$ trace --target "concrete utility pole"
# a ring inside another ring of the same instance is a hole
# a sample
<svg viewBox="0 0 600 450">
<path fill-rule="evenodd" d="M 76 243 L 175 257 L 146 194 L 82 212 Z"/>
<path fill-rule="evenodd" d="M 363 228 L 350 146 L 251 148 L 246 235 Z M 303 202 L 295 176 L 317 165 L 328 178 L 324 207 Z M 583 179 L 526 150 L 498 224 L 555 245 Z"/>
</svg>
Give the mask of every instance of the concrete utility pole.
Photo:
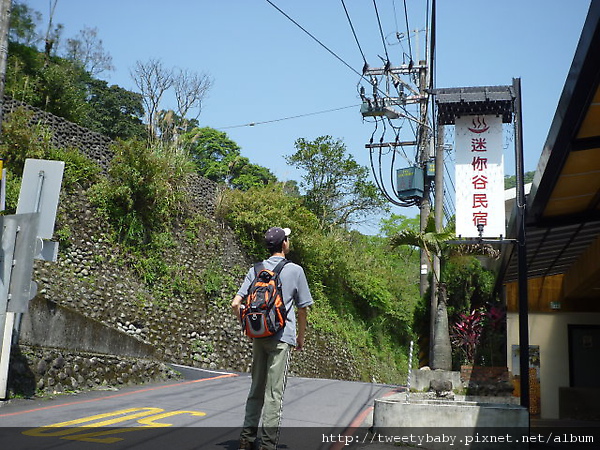
<svg viewBox="0 0 600 450">
<path fill-rule="evenodd" d="M 437 313 L 437 296 L 438 278 L 440 274 L 439 267 L 439 258 L 437 254 L 433 254 L 433 261 L 430 261 L 425 250 L 421 248 L 420 257 L 420 293 L 421 297 L 425 296 L 428 287 L 430 287 L 430 322 L 429 345 L 429 362 L 431 366 L 434 356 L 434 350 Z M 420 113 L 420 124 L 418 130 L 418 144 L 419 164 L 425 170 L 428 163 L 432 157 L 431 153 L 433 134 L 430 128 L 426 126 L 429 112 L 429 96 L 427 92 L 430 76 L 425 60 L 419 63 L 423 68 L 419 74 L 419 91 L 421 96 Z M 420 228 L 421 234 L 425 231 L 431 212 L 432 207 L 430 198 L 432 185 L 429 179 L 425 176 L 423 196 L 420 206 Z M 428 279 L 433 263 L 433 268 L 431 284 Z M 436 175 L 440 171 L 436 164 Z M 438 197 L 437 193 L 434 198 L 437 203 Z M 437 210 L 437 204 L 433 205 Z M 437 182 L 435 186 L 437 192 Z"/>
<path fill-rule="evenodd" d="M 8 40 L 11 6 L 11 0 L 0 0 L 0 138 L 1 138 L 3 114 L 3 110 L 5 81 L 7 63 L 8 45 Z"/>
<path fill-rule="evenodd" d="M 361 87 L 361 96 L 363 103 L 361 110 L 363 117 L 372 117 L 391 120 L 406 119 L 413 121 L 416 129 L 413 140 L 400 142 L 397 134 L 395 142 L 383 142 L 383 136 L 378 144 L 372 141 L 364 146 L 372 151 L 378 148 L 380 165 L 379 176 L 373 168 L 373 174 L 378 185 L 387 199 L 396 206 L 405 207 L 419 206 L 420 212 L 420 233 L 425 232 L 432 208 L 431 199 L 433 186 L 435 186 L 436 218 L 436 230 L 441 232 L 443 217 L 443 147 L 437 152 L 434 146 L 434 135 L 436 130 L 432 128 L 430 104 L 433 81 L 433 48 L 435 21 L 435 0 L 432 3 L 430 28 L 426 29 L 425 45 L 422 57 L 419 55 L 417 35 L 417 63 L 411 58 L 410 63 L 393 68 L 388 60 L 384 68 L 370 68 L 366 65 L 363 74 L 365 79 L 369 79 L 373 88 L 373 96 L 369 98 Z M 413 167 L 398 170 L 395 195 L 390 195 L 386 189 L 381 172 L 381 148 L 390 148 L 394 155 L 403 146 L 416 147 L 416 152 Z M 439 261 L 436 254 L 431 292 L 431 324 L 429 356 L 432 358 L 437 307 L 437 282 L 440 274 Z M 433 268 L 425 249 L 420 250 L 420 295 L 424 296 L 429 286 L 429 274 Z M 441 162 L 437 161 L 435 185 L 429 170 L 435 153 L 440 153 Z M 392 95 L 389 89 L 393 84 L 398 94 Z M 409 105 L 413 105 L 415 110 L 410 113 L 405 109 Z M 385 77 L 385 82 L 380 82 L 377 77 Z"/>
<path fill-rule="evenodd" d="M 435 167 L 434 190 L 434 208 L 435 228 L 438 233 L 442 231 L 443 227 L 443 211 L 444 189 L 443 185 L 444 171 L 444 125 L 438 125 L 437 132 L 437 138 L 435 144 Z M 438 319 L 437 315 L 438 311 L 438 295 L 438 291 L 440 282 L 441 270 L 441 262 L 440 257 L 437 253 L 433 255 L 433 260 L 430 302 L 430 322 L 431 326 L 430 335 L 430 351 L 432 361 L 435 354 L 434 348 L 435 342 L 435 332 L 436 328 L 435 324 Z"/>
<path fill-rule="evenodd" d="M 419 92 L 421 97 L 420 108 L 420 117 L 421 123 L 418 129 L 417 137 L 419 160 L 420 166 L 424 168 L 429 160 L 430 156 L 431 135 L 425 125 L 427 122 L 428 106 L 429 98 L 426 92 L 428 85 L 428 70 L 426 66 L 426 61 L 421 61 L 419 65 L 423 67 L 419 72 Z M 431 203 L 429 197 L 432 184 L 426 181 L 424 184 L 424 192 L 422 201 L 420 205 L 420 229 L 422 233 L 425 230 L 431 210 Z M 422 248 L 420 258 L 420 292 L 421 296 L 425 295 L 428 285 L 428 274 L 430 270 L 430 263 L 426 253 Z"/>
</svg>

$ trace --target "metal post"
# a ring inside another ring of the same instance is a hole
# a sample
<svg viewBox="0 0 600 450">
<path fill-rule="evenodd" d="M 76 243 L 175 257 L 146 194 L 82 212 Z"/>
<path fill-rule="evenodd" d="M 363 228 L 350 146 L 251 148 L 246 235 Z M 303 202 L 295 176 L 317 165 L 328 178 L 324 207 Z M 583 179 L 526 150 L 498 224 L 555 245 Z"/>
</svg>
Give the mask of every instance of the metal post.
<svg viewBox="0 0 600 450">
<path fill-rule="evenodd" d="M 12 312 L 6 312 L 5 321 L 0 352 L 0 399 L 6 399 L 7 397 L 8 376 L 9 372 L 9 366 L 12 343 L 12 338 L 15 314 Z"/>
<path fill-rule="evenodd" d="M 0 212 L 5 210 L 6 204 L 6 170 L 4 167 L 3 161 L 4 160 L 0 159 L 0 165 L 1 169 L 0 178 Z M 0 108 L 1 110 L 1 105 Z"/>
<path fill-rule="evenodd" d="M 406 403 L 410 402 L 409 401 L 409 396 L 411 387 L 412 369 L 413 352 L 414 342 L 412 339 L 410 343 L 409 353 L 408 370 L 408 374 L 406 390 Z"/>
<path fill-rule="evenodd" d="M 519 361 L 520 367 L 520 398 L 522 406 L 529 408 L 530 402 L 529 361 L 528 295 L 527 259 L 526 242 L 526 203 L 524 185 L 523 136 L 521 93 L 521 78 L 514 78 L 513 85 L 515 100 L 515 153 L 517 196 L 517 225 L 518 233 L 517 237 L 518 257 L 518 283 L 519 339 L 520 357 Z"/>
</svg>

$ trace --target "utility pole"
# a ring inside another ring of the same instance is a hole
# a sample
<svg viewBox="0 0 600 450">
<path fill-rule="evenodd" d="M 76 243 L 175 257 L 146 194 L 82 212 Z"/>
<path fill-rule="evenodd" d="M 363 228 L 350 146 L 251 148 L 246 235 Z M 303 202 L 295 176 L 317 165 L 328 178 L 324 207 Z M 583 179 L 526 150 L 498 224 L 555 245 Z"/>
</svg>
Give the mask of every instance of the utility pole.
<svg viewBox="0 0 600 450">
<path fill-rule="evenodd" d="M 366 65 L 363 71 L 364 78 L 369 80 L 373 88 L 372 98 L 366 95 L 364 88 L 360 88 L 363 103 L 361 110 L 363 117 L 374 117 L 382 120 L 407 119 L 416 124 L 414 134 L 410 140 L 400 141 L 397 134 L 395 142 L 383 142 L 383 135 L 379 143 L 371 142 L 364 147 L 371 149 L 371 161 L 373 166 L 373 151 L 378 149 L 380 165 L 379 176 L 373 168 L 373 174 L 378 185 L 389 202 L 397 206 L 404 207 L 418 206 L 420 215 L 420 233 L 425 232 L 432 209 L 431 198 L 435 187 L 436 214 L 436 229 L 440 231 L 443 218 L 443 159 L 436 169 L 437 176 L 434 185 L 432 176 L 428 168 L 432 165 L 434 153 L 438 153 L 434 146 L 434 130 L 431 125 L 430 114 L 431 89 L 433 80 L 433 34 L 435 7 L 435 0 L 432 3 L 430 28 L 426 29 L 425 45 L 422 57 L 417 49 L 417 63 L 411 58 L 410 63 L 393 68 L 388 60 L 384 68 L 370 68 Z M 415 157 L 410 168 L 397 170 L 396 188 L 393 196 L 386 190 L 381 171 L 381 162 L 382 148 L 390 148 L 393 155 L 404 146 L 411 146 L 415 148 Z M 429 356 L 432 360 L 437 307 L 437 286 L 436 279 L 439 275 L 439 259 L 434 259 L 433 278 L 431 289 L 431 307 L 429 345 Z M 420 297 L 425 295 L 429 286 L 429 275 L 432 269 L 432 264 L 426 251 L 421 248 L 420 257 Z M 410 114 L 406 109 L 409 104 L 414 108 Z M 392 85 L 398 94 L 393 95 L 390 91 Z M 385 76 L 385 82 L 379 80 Z"/>
<path fill-rule="evenodd" d="M 430 159 L 431 137 L 431 133 L 427 126 L 429 99 L 427 92 L 429 86 L 428 69 L 426 65 L 426 61 L 421 61 L 420 64 L 422 68 L 419 72 L 420 113 L 420 124 L 417 135 L 419 163 L 424 170 Z M 431 212 L 431 203 L 430 199 L 431 189 L 431 183 L 426 179 L 424 185 L 424 189 L 423 198 L 420 205 L 420 229 L 422 233 L 426 228 L 429 216 Z M 422 248 L 420 258 L 421 263 L 420 274 L 420 292 L 421 296 L 425 295 L 428 285 L 428 274 L 431 268 L 426 252 Z"/>
<path fill-rule="evenodd" d="M 420 294 L 422 298 L 425 295 L 428 287 L 430 287 L 430 322 L 429 345 L 429 364 L 431 365 L 434 358 L 435 330 L 435 326 L 437 315 L 437 281 L 436 277 L 439 277 L 439 271 L 436 272 L 437 255 L 433 255 L 433 261 L 430 262 L 429 258 L 425 249 L 421 249 L 420 254 Z M 426 126 L 428 114 L 429 98 L 426 91 L 429 86 L 429 78 L 425 60 L 420 62 L 425 68 L 419 72 L 419 90 L 422 97 L 420 107 L 420 116 L 421 124 L 418 129 L 418 160 L 420 165 L 424 170 L 431 158 L 430 149 L 431 149 L 432 133 Z M 424 183 L 423 197 L 419 206 L 420 210 L 420 228 L 421 234 L 425 232 L 431 212 L 432 207 L 430 198 L 432 185 L 429 179 L 425 176 Z M 431 285 L 429 283 L 428 277 L 432 269 L 431 262 L 434 262 Z"/>
<path fill-rule="evenodd" d="M 434 207 L 435 229 L 437 233 L 441 232 L 443 228 L 443 207 L 444 189 L 443 185 L 444 171 L 444 126 L 439 124 L 436 131 L 435 150 L 435 167 L 434 190 Z M 430 335 L 431 343 L 430 345 L 432 360 L 435 353 L 433 350 L 435 342 L 435 323 L 437 319 L 438 305 L 438 291 L 440 287 L 441 267 L 441 261 L 440 256 L 436 253 L 433 257 L 432 277 L 430 303 L 430 322 L 431 326 Z"/>
</svg>

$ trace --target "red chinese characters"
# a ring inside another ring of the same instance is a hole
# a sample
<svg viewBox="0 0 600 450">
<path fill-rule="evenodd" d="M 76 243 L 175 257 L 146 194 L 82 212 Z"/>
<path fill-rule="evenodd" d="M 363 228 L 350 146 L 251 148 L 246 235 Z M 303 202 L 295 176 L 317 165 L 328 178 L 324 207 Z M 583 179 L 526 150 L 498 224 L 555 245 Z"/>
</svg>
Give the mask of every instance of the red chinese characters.
<svg viewBox="0 0 600 450">
<path fill-rule="evenodd" d="M 504 170 L 503 163 L 503 140 L 502 117 L 491 115 L 470 115 L 455 118 L 456 163 L 455 167 L 456 183 L 456 232 L 458 236 L 469 237 L 483 236 L 487 238 L 505 235 L 505 209 L 503 183 Z"/>
<path fill-rule="evenodd" d="M 481 225 L 483 226 L 487 225 L 488 214 L 487 209 L 489 205 L 487 195 L 488 180 L 487 171 L 487 158 L 480 156 L 474 156 L 471 165 L 473 169 L 473 174 L 471 181 L 475 192 L 472 195 L 472 218 L 475 226 Z M 487 152 L 487 143 L 484 137 L 471 138 L 471 152 L 483 153 Z"/>
</svg>

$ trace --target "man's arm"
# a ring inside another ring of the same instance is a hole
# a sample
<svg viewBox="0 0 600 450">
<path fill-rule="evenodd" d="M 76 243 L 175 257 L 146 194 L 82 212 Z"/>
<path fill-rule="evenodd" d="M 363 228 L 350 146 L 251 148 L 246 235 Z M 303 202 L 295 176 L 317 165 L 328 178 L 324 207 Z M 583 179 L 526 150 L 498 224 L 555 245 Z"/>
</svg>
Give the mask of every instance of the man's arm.
<svg viewBox="0 0 600 450">
<path fill-rule="evenodd" d="M 294 350 L 301 351 L 304 346 L 305 337 L 307 322 L 307 307 L 302 308 L 298 308 L 297 332 L 298 332 L 297 340 L 297 344 Z"/>
<path fill-rule="evenodd" d="M 239 321 L 240 318 L 240 309 L 243 298 L 243 297 L 238 294 L 236 294 L 231 304 L 232 311 L 235 316 Z"/>
<path fill-rule="evenodd" d="M 242 293 L 247 292 L 248 288 L 253 280 L 254 272 L 253 268 L 250 268 L 238 292 L 232 300 L 231 305 L 232 312 L 239 321 L 240 317 L 240 311 L 244 297 L 243 297 Z"/>
</svg>

